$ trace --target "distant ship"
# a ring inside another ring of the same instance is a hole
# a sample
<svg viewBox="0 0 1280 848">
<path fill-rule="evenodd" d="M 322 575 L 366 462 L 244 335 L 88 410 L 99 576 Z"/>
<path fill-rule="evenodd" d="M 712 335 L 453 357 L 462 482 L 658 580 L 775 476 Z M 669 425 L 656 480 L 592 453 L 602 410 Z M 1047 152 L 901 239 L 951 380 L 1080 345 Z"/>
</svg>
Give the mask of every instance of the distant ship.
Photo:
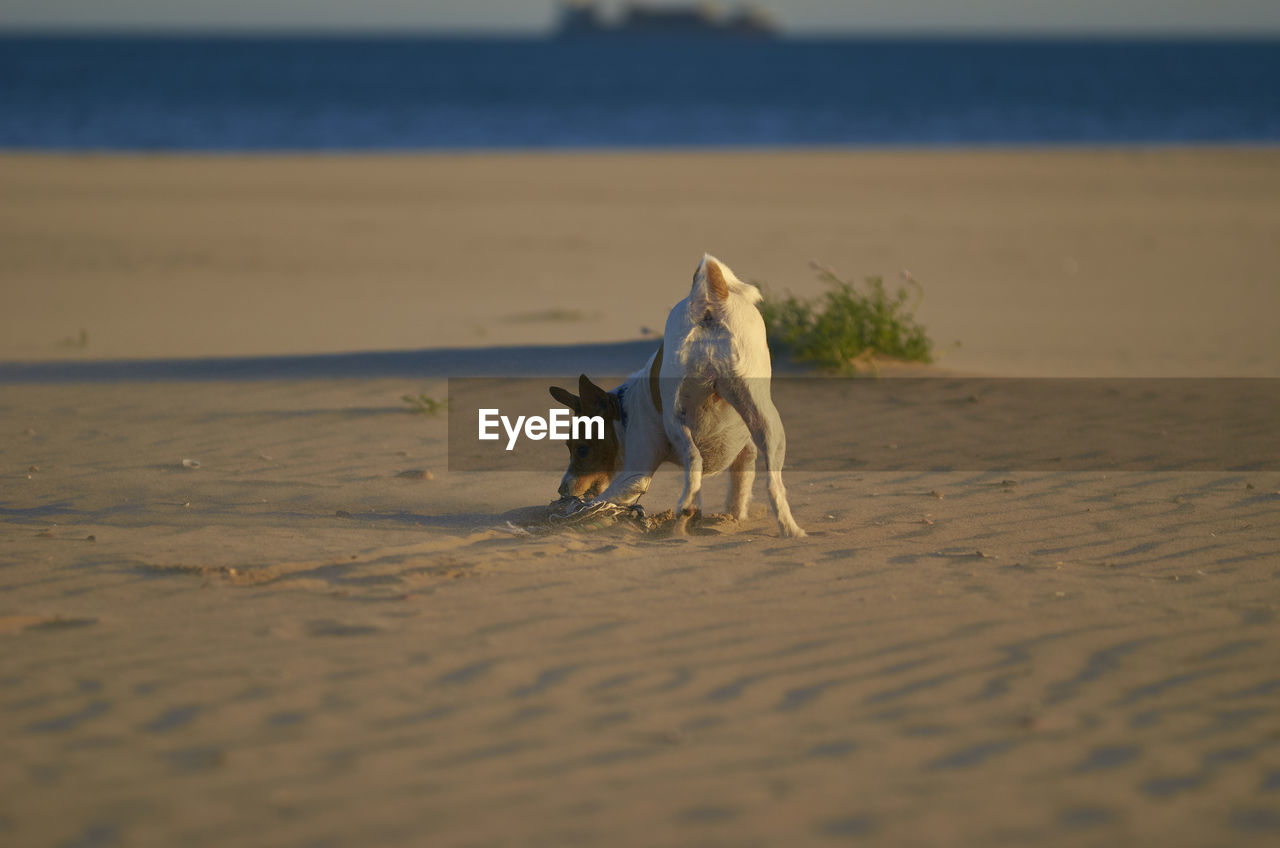
<svg viewBox="0 0 1280 848">
<path fill-rule="evenodd" d="M 767 13 L 757 7 L 749 5 L 738 7 L 725 14 L 713 3 L 684 6 L 659 6 L 646 3 L 629 3 L 624 6 L 621 17 L 615 22 L 606 20 L 594 0 L 567 0 L 560 4 L 558 27 L 555 34 L 560 37 L 615 35 L 673 36 L 728 36 L 766 38 L 776 36 L 778 26 Z"/>
</svg>

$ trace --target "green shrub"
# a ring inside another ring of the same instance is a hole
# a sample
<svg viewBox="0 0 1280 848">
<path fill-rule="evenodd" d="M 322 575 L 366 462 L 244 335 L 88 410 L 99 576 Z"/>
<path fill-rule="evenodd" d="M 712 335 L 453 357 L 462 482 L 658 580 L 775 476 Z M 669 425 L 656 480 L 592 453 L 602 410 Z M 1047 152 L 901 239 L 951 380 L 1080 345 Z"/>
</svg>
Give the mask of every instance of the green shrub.
<svg viewBox="0 0 1280 848">
<path fill-rule="evenodd" d="M 402 400 L 408 405 L 408 411 L 414 414 L 435 415 L 448 408 L 448 400 L 438 400 L 423 393 L 416 395 L 407 394 L 402 396 Z"/>
<path fill-rule="evenodd" d="M 861 365 L 874 371 L 876 359 L 922 362 L 932 362 L 933 344 L 923 327 L 914 320 L 914 314 L 924 293 L 920 285 L 906 273 L 902 278 L 903 282 L 890 294 L 880 277 L 867 277 L 863 291 L 838 276 L 830 269 L 815 265 L 820 277 L 828 283 L 830 289 L 815 301 L 802 301 L 791 294 L 779 300 L 767 292 L 759 306 L 766 325 L 770 348 L 776 353 L 785 351 L 798 360 L 812 362 L 821 368 L 847 374 L 857 373 Z"/>
</svg>

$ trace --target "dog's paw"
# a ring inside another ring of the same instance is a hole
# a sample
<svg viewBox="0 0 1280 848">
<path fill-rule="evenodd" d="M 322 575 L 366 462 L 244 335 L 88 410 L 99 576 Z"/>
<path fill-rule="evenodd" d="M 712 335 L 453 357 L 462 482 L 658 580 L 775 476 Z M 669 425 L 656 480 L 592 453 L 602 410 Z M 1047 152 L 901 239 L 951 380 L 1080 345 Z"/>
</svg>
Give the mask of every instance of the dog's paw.
<svg viewBox="0 0 1280 848">
<path fill-rule="evenodd" d="M 692 507 L 688 507 L 676 513 L 675 518 L 670 529 L 670 535 L 673 537 L 686 537 L 689 533 L 691 523 L 695 524 L 701 518 L 701 511 Z"/>
<path fill-rule="evenodd" d="M 786 538 L 803 538 L 807 537 L 807 533 L 801 528 L 793 522 L 789 525 L 779 524 L 779 532 L 780 536 Z"/>
</svg>

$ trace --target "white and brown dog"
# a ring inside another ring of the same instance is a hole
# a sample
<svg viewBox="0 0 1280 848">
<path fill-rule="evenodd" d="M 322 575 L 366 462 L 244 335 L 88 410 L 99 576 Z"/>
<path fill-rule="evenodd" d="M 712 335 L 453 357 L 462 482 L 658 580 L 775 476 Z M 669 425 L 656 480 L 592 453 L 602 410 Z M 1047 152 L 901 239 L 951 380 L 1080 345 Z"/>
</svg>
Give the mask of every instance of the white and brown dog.
<svg viewBox="0 0 1280 848">
<path fill-rule="evenodd" d="M 740 281 L 726 265 L 706 254 L 695 272 L 691 294 L 672 309 L 666 323 L 664 340 L 647 364 L 612 391 L 606 391 L 581 374 L 578 396 L 560 387 L 550 387 L 551 395 L 579 415 L 602 415 L 607 423 L 603 440 L 569 441 L 570 463 L 559 488 L 560 494 L 630 506 L 646 492 L 658 467 L 664 461 L 683 464 L 686 482 L 677 506 L 678 530 L 683 530 L 695 504 L 701 509 L 702 476 L 730 469 L 728 512 L 738 520 L 746 519 L 758 452 L 765 455 L 770 500 L 782 536 L 799 537 L 806 535 L 792 517 L 781 475 L 785 454 L 785 433 L 769 389 L 772 372 L 764 322 L 756 306 L 762 295 L 755 286 Z"/>
</svg>

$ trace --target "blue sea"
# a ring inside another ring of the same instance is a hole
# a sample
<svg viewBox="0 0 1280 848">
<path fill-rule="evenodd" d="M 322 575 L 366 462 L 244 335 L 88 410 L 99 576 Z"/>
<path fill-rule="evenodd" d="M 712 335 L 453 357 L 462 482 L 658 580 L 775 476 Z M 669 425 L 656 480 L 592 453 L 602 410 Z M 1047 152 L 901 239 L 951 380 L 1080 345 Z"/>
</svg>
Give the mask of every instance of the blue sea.
<svg viewBox="0 0 1280 848">
<path fill-rule="evenodd" d="M 880 146 L 1261 143 L 1280 142 L 1280 41 L 909 40 L 765 41 L 627 39 L 533 40 L 395 38 L 139 37 L 9 37 L 0 38 L 0 148 L 83 151 L 367 151 L 469 149 L 838 146 Z"/>
</svg>

